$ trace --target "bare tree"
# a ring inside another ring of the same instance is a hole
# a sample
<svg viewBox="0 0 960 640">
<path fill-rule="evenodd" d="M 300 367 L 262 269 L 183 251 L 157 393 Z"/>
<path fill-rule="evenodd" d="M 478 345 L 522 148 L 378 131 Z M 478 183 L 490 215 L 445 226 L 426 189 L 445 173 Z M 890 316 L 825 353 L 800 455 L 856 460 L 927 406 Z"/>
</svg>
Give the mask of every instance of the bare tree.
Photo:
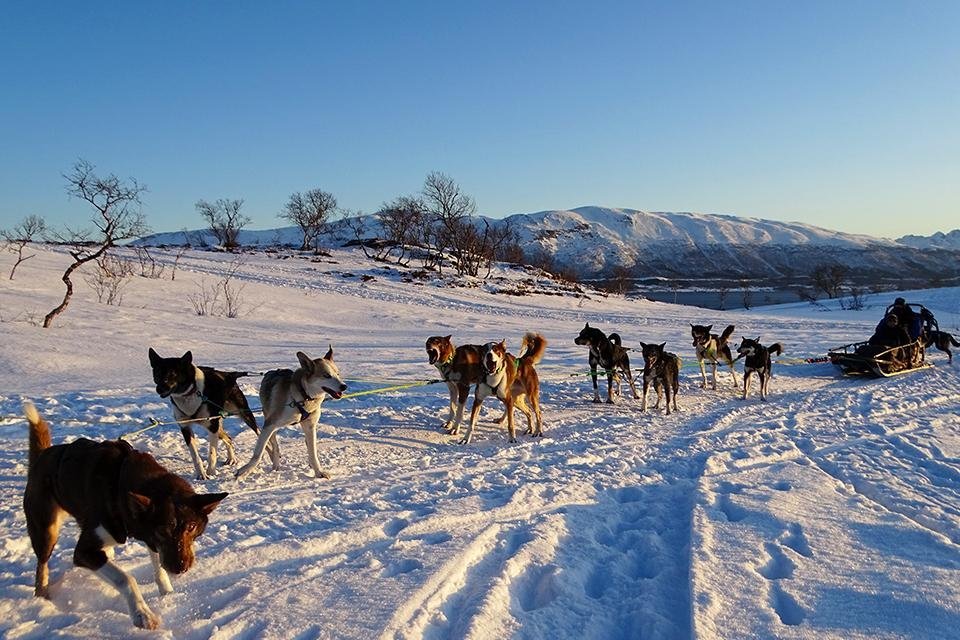
<svg viewBox="0 0 960 640">
<path fill-rule="evenodd" d="M 717 291 L 718 301 L 720 311 L 725 309 L 726 301 L 729 295 L 730 291 L 729 286 L 724 284 L 719 287 Z"/>
<path fill-rule="evenodd" d="M 811 275 L 815 289 L 821 291 L 831 299 L 837 298 L 842 294 L 844 285 L 848 279 L 849 271 L 845 266 L 838 264 L 831 265 L 820 265 L 815 268 Z"/>
<path fill-rule="evenodd" d="M 46 231 L 46 224 L 44 219 L 37 215 L 28 215 L 17 225 L 9 230 L 0 230 L 0 236 L 8 244 L 10 251 L 17 254 L 17 259 L 10 272 L 9 279 L 13 280 L 16 269 L 23 262 L 35 256 L 36 254 L 24 255 L 25 246 L 34 241 Z"/>
<path fill-rule="evenodd" d="M 123 259 L 106 252 L 94 261 L 95 267 L 91 273 L 87 273 L 84 277 L 87 283 L 96 294 L 99 302 L 109 305 L 121 306 L 124 291 L 133 274 L 133 265 L 130 261 Z"/>
<path fill-rule="evenodd" d="M 204 200 L 199 200 L 194 206 L 207 223 L 210 231 L 225 249 L 233 249 L 239 246 L 238 240 L 239 234 L 243 227 L 250 223 L 251 219 L 240 212 L 244 200 L 221 198 L 212 203 Z"/>
<path fill-rule="evenodd" d="M 91 205 L 97 213 L 91 218 L 96 231 L 81 231 L 68 229 L 63 233 L 53 233 L 54 238 L 72 247 L 69 252 L 74 260 L 67 268 L 61 278 L 65 284 L 66 291 L 62 302 L 44 317 L 43 328 L 50 327 L 54 319 L 66 309 L 73 294 L 72 273 L 84 264 L 98 259 L 119 242 L 143 235 L 148 229 L 141 210 L 141 196 L 147 189 L 132 178 L 122 181 L 113 174 L 103 177 L 96 175 L 92 164 L 82 159 L 75 163 L 71 172 L 63 176 L 67 182 L 67 191 L 70 196 L 81 199 Z"/>
<path fill-rule="evenodd" d="M 319 237 L 326 227 L 337 208 L 337 200 L 333 194 L 317 188 L 302 193 L 298 192 L 291 194 L 282 212 L 277 216 L 289 221 L 300 228 L 303 237 L 301 250 L 313 249 L 317 251 Z"/>
<path fill-rule="evenodd" d="M 448 249 L 453 253 L 454 265 L 459 274 L 463 275 L 469 268 L 469 253 L 476 253 L 477 229 L 472 223 L 472 218 L 476 211 L 476 205 L 472 197 L 462 191 L 461 187 L 450 177 L 440 172 L 432 172 L 425 177 L 422 193 L 427 209 L 433 217 L 434 224 L 439 227 L 441 232 L 435 239 L 444 241 L 442 245 L 436 242 L 432 248 L 441 254 Z M 442 271 L 442 257 L 439 263 Z"/>
<path fill-rule="evenodd" d="M 422 199 L 412 196 L 401 196 L 388 203 L 384 203 L 383 207 L 375 214 L 383 232 L 383 239 L 386 254 L 391 252 L 395 255 L 397 264 L 408 264 L 407 252 L 411 245 L 417 244 L 420 237 L 418 231 L 427 221 L 427 214 L 426 207 Z"/>
<path fill-rule="evenodd" d="M 747 280 L 741 280 L 742 294 L 742 304 L 745 309 L 749 310 L 753 304 L 753 290 L 750 284 Z"/>
</svg>

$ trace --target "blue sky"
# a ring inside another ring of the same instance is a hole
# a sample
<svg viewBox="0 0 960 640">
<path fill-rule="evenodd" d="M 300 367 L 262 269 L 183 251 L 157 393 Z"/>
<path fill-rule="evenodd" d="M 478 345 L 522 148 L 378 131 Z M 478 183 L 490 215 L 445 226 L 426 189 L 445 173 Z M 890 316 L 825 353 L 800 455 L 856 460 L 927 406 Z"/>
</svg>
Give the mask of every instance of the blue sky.
<svg viewBox="0 0 960 640">
<path fill-rule="evenodd" d="M 960 2 L 623 2 L 355 2 L 45 3 L 4 2 L 0 38 L 0 227 L 9 227 L 31 212 L 76 226 L 90 216 L 81 203 L 67 199 L 62 176 L 79 157 L 120 176 L 134 176 L 149 187 L 144 210 L 155 231 L 201 226 L 193 205 L 198 199 L 243 198 L 254 228 L 280 226 L 276 216 L 290 192 L 318 187 L 335 193 L 342 207 L 369 212 L 395 196 L 418 191 L 426 173 L 436 169 L 453 176 L 490 216 L 591 204 L 668 211 L 696 211 L 799 221 L 845 231 L 891 236 L 960 228 Z"/>
</svg>

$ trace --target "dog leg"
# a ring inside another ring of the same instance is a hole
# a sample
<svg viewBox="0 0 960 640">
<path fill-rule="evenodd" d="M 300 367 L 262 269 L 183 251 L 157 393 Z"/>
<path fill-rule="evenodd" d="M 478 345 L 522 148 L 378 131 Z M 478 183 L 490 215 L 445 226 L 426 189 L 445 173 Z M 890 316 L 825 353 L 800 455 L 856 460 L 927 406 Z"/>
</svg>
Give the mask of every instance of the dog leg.
<svg viewBox="0 0 960 640">
<path fill-rule="evenodd" d="M 767 386 L 769 378 L 769 371 L 759 372 L 760 380 L 760 395 L 761 401 L 765 401 L 766 399 Z"/>
<path fill-rule="evenodd" d="M 173 588 L 168 575 L 161 563 L 159 553 L 150 551 L 150 556 L 154 571 L 155 581 L 161 596 L 163 596 L 173 592 Z"/>
<path fill-rule="evenodd" d="M 315 474 L 316 479 L 322 478 L 329 479 L 330 475 L 320 469 L 316 448 L 316 430 L 319 417 L 318 412 L 299 422 L 305 437 L 308 461 Z"/>
<path fill-rule="evenodd" d="M 181 425 L 181 433 L 190 452 L 195 469 L 195 479 L 200 480 L 205 480 L 209 478 L 203 468 L 199 452 L 196 445 L 192 428 L 189 424 Z"/>
<path fill-rule="evenodd" d="M 63 512 L 50 497 L 40 495 L 29 486 L 24 498 L 24 509 L 27 516 L 27 527 L 32 546 L 37 558 L 37 564 L 35 574 L 35 596 L 49 599 L 49 576 L 48 563 L 58 539 Z"/>
<path fill-rule="evenodd" d="M 745 369 L 744 374 L 744 384 L 743 391 L 742 400 L 746 400 L 748 395 L 750 383 L 750 375 L 752 371 L 751 369 Z"/>
<path fill-rule="evenodd" d="M 735 367 L 734 362 L 730 361 L 728 363 L 730 367 L 731 372 L 731 376 L 732 376 L 735 389 L 739 389 L 739 385 L 735 371 Z"/>
<path fill-rule="evenodd" d="M 663 389 L 665 397 L 666 403 L 666 415 L 670 416 L 671 412 L 672 390 L 671 385 L 669 379 L 665 379 L 661 385 L 664 389 Z M 658 387 L 658 405 L 659 403 L 659 389 Z"/>
<path fill-rule="evenodd" d="M 625 365 L 624 370 L 623 368 L 624 373 L 634 397 L 634 399 L 640 399 L 639 395 L 636 388 L 634 379 L 631 371 L 629 365 Z"/>
<path fill-rule="evenodd" d="M 658 410 L 663 396 L 663 382 L 658 378 L 654 378 L 654 387 L 657 395 L 657 399 L 655 404 L 653 408 Z M 669 399 L 668 402 L 669 405 Z"/>
<path fill-rule="evenodd" d="M 207 476 L 212 477 L 216 475 L 216 468 L 218 456 L 218 444 L 220 437 L 218 432 L 220 431 L 220 420 L 216 419 L 212 419 L 207 425 L 208 433 L 208 453 Z"/>
<path fill-rule="evenodd" d="M 448 416 L 443 428 L 449 434 L 453 433 L 454 420 L 457 413 L 459 390 L 457 386 L 453 383 L 447 381 L 449 396 Z"/>
<path fill-rule="evenodd" d="M 597 368 L 596 364 L 591 363 L 590 368 L 591 372 L 590 374 L 592 379 L 593 389 L 595 394 L 594 399 L 594 403 L 601 403 L 598 388 L 598 383 Z"/>
<path fill-rule="evenodd" d="M 614 404 L 614 374 L 612 370 L 607 372 L 607 390 L 608 390 L 606 403 L 610 404 Z"/>
<path fill-rule="evenodd" d="M 527 422 L 527 428 L 524 433 L 524 435 L 531 434 L 535 435 L 533 420 L 533 415 L 529 407 L 527 406 L 524 395 L 515 396 L 515 402 L 514 406 L 519 409 L 526 416 Z"/>
<path fill-rule="evenodd" d="M 457 404 L 457 409 L 455 418 L 452 429 L 448 433 L 451 435 L 459 435 L 460 430 L 463 420 L 463 413 L 465 409 L 466 402 L 470 389 L 469 385 L 462 385 L 458 387 Z"/>
<path fill-rule="evenodd" d="M 706 388 L 707 384 L 707 379 L 705 370 L 705 366 L 704 359 L 698 357 L 698 363 L 702 378 L 701 388 Z"/>
<path fill-rule="evenodd" d="M 711 362 L 712 372 L 712 390 L 717 390 L 717 375 L 718 363 L 715 361 Z"/>
<path fill-rule="evenodd" d="M 222 417 L 218 422 L 219 422 L 217 433 L 227 450 L 227 459 L 224 465 L 233 465 L 237 462 L 233 441 L 229 434 L 224 428 Z M 257 433 L 260 432 L 258 428 Z"/>
<path fill-rule="evenodd" d="M 275 432 L 270 438 L 267 446 L 267 450 L 270 456 L 272 463 L 272 470 L 275 471 L 279 470 L 281 465 L 281 458 L 278 440 Z"/>
<path fill-rule="evenodd" d="M 679 411 L 677 399 L 679 390 L 679 375 L 676 375 L 670 383 L 673 389 L 673 403 L 674 411 Z"/>
<path fill-rule="evenodd" d="M 509 388 L 505 396 L 502 400 L 507 407 L 508 419 L 508 425 L 509 443 L 517 443 L 515 432 L 514 412 L 513 410 L 515 405 L 511 391 L 510 392 Z"/>
<path fill-rule="evenodd" d="M 644 373 L 642 388 L 642 396 L 641 411 L 646 411 L 647 407 L 647 402 L 648 392 L 650 381 L 648 376 Z"/>
<path fill-rule="evenodd" d="M 118 566 L 109 560 L 102 541 L 96 532 L 88 529 L 81 531 L 74 554 L 74 565 L 92 570 L 98 577 L 114 587 L 125 598 L 133 624 L 137 627 L 147 629 L 157 629 L 161 621 L 148 607 L 135 580 Z"/>
<path fill-rule="evenodd" d="M 471 410 L 470 419 L 465 435 L 459 444 L 468 444 L 471 442 L 476 420 L 480 410 L 483 401 L 490 393 L 486 391 L 487 387 L 481 383 L 477 387 L 474 398 L 474 402 Z"/>
<path fill-rule="evenodd" d="M 252 458 L 247 464 L 238 469 L 235 475 L 236 479 L 241 480 L 247 476 L 260 462 L 266 449 L 268 442 L 275 437 L 276 433 L 282 425 L 269 423 L 265 418 L 265 423 L 259 435 Z"/>
<path fill-rule="evenodd" d="M 541 407 L 539 399 L 539 389 L 538 392 L 530 397 L 531 402 L 536 420 L 536 430 L 533 436 L 539 437 L 543 437 L 544 434 L 543 429 L 543 423 Z"/>
</svg>

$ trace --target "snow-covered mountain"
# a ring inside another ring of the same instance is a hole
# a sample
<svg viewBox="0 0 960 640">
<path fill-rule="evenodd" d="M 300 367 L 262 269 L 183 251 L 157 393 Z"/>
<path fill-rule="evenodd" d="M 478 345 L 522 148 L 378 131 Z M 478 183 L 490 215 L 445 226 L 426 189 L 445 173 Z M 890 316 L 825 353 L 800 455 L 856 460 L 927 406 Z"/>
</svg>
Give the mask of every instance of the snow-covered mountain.
<svg viewBox="0 0 960 640">
<path fill-rule="evenodd" d="M 898 238 L 897 242 L 905 245 L 923 249 L 934 248 L 953 250 L 960 250 L 960 229 L 956 229 L 947 233 L 937 232 L 929 236 L 908 235 Z"/>
<path fill-rule="evenodd" d="M 492 225 L 511 225 L 519 236 L 522 245 L 529 253 L 541 251 L 553 257 L 557 264 L 571 268 L 582 276 L 600 276 L 622 266 L 638 277 L 659 276 L 690 278 L 789 278 L 808 275 L 816 265 L 839 263 L 864 276 L 920 279 L 960 277 L 960 232 L 951 232 L 945 239 L 956 237 L 956 247 L 944 242 L 925 246 L 864 235 L 843 233 L 806 224 L 713 214 L 656 212 L 587 206 L 569 210 L 554 210 L 512 215 L 502 219 L 487 219 Z M 239 238 L 246 245 L 298 245 L 301 237 L 295 227 L 257 231 L 243 231 Z M 209 232 L 195 231 L 158 234 L 142 240 L 147 244 L 183 244 L 188 237 L 192 245 L 216 244 Z M 352 239 L 343 226 L 335 226 L 324 242 L 335 246 Z M 376 235 L 377 225 L 372 219 L 368 233 Z"/>
</svg>

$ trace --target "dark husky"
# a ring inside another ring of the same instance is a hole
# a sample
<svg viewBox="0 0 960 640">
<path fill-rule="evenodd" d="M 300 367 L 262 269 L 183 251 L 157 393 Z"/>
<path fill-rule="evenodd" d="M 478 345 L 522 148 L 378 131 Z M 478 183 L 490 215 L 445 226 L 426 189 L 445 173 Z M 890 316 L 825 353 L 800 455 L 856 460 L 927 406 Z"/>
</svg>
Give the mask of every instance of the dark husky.
<svg viewBox="0 0 960 640">
<path fill-rule="evenodd" d="M 643 378 L 642 411 L 646 411 L 648 389 L 652 381 L 657 395 L 657 401 L 653 408 L 659 408 L 661 396 L 661 388 L 665 391 L 666 399 L 666 414 L 671 415 L 671 398 L 674 411 L 678 411 L 677 399 L 679 388 L 679 371 L 681 364 L 680 358 L 675 354 L 665 351 L 665 342 L 660 344 L 648 344 L 641 342 L 642 353 L 644 361 Z"/>
<path fill-rule="evenodd" d="M 147 605 L 135 580 L 112 561 L 112 547 L 134 537 L 149 547 L 156 583 L 162 596 L 173 591 L 167 571 L 178 575 L 190 569 L 194 561 L 193 542 L 204 530 L 210 513 L 227 494 L 217 493 L 197 495 L 186 481 L 163 468 L 152 456 L 135 450 L 123 440 L 97 442 L 82 437 L 68 444 L 52 445 L 49 426 L 39 415 L 33 405 L 28 403 L 24 407 L 29 426 L 29 466 L 23 504 L 29 536 L 36 556 L 35 593 L 37 597 L 49 598 L 48 562 L 58 538 L 62 514 L 67 512 L 76 519 L 80 529 L 73 557 L 74 564 L 94 571 L 98 577 L 117 589 L 125 599 L 134 626 L 155 630 L 160 621 Z"/>
<path fill-rule="evenodd" d="M 737 350 L 738 354 L 737 359 L 744 358 L 744 380 L 743 399 L 747 399 L 751 373 L 755 372 L 760 379 L 760 396 L 762 401 L 766 400 L 769 381 L 772 376 L 772 367 L 771 352 L 779 356 L 784 352 L 781 344 L 775 343 L 766 348 L 760 344 L 759 336 L 754 340 L 743 338 Z"/>
<path fill-rule="evenodd" d="M 933 330 L 923 334 L 924 347 L 927 348 L 934 346 L 939 350 L 948 354 L 948 363 L 952 363 L 952 354 L 949 348 L 951 344 L 956 347 L 960 347 L 960 342 L 957 342 L 951 334 L 943 331 Z"/>
<path fill-rule="evenodd" d="M 691 324 L 691 333 L 702 378 L 701 388 L 705 388 L 707 383 L 704 362 L 708 361 L 712 367 L 712 388 L 716 391 L 716 375 L 718 362 L 725 362 L 730 368 L 735 388 L 739 389 L 739 384 L 735 373 L 732 354 L 727 341 L 735 329 L 734 325 L 728 325 L 721 335 L 711 334 L 713 325 L 695 325 Z"/>
<path fill-rule="evenodd" d="M 607 336 L 599 329 L 591 328 L 587 322 L 585 326 L 574 340 L 575 344 L 589 346 L 589 363 L 593 387 L 595 394 L 594 402 L 601 402 L 598 390 L 597 377 L 597 370 L 600 366 L 607 375 L 608 387 L 607 402 L 613 404 L 615 379 L 622 372 L 626 378 L 633 392 L 635 399 L 639 399 L 631 371 L 629 361 L 628 350 L 622 346 L 620 336 L 614 332 Z"/>
<path fill-rule="evenodd" d="M 219 371 L 209 367 L 199 367 L 193 364 L 190 350 L 180 357 L 163 358 L 150 347 L 149 358 L 157 393 L 163 398 L 169 398 L 172 404 L 174 417 L 181 425 L 181 432 L 191 455 L 195 467 L 196 479 L 206 479 L 215 474 L 218 441 L 222 440 L 227 448 L 227 464 L 233 464 L 236 460 L 233 443 L 229 435 L 223 427 L 221 412 L 239 416 L 255 433 L 259 433 L 259 427 L 244 395 L 237 385 L 237 380 L 249 373 Z M 208 464 L 204 471 L 192 429 L 193 424 L 202 425 L 208 431 L 209 441 Z"/>
</svg>

